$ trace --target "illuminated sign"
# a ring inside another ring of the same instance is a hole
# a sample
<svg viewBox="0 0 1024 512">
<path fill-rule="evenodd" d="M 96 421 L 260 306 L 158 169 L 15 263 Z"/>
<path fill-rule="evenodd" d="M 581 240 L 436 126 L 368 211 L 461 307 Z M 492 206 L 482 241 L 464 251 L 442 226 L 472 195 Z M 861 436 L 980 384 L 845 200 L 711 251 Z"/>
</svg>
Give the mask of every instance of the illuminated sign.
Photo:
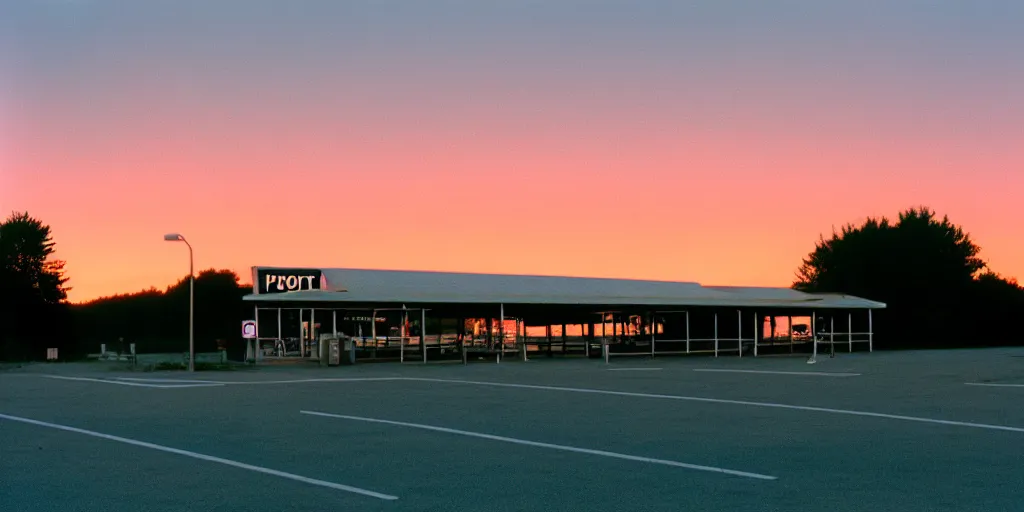
<svg viewBox="0 0 1024 512">
<path fill-rule="evenodd" d="M 323 272 L 318 269 L 258 269 L 256 279 L 259 287 L 257 293 L 265 294 L 309 290 L 316 290 L 325 289 Z"/>
<path fill-rule="evenodd" d="M 378 317 L 372 318 L 369 316 L 345 316 L 341 319 L 344 321 L 361 322 L 368 322 L 374 321 L 380 323 L 386 322 L 386 317 Z"/>
</svg>

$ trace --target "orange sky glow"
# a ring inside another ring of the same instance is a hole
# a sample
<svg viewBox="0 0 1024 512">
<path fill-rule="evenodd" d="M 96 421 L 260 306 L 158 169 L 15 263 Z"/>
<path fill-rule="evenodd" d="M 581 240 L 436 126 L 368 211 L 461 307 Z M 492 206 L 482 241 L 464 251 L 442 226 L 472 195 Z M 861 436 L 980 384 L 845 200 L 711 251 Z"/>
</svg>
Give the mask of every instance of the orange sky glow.
<svg viewBox="0 0 1024 512">
<path fill-rule="evenodd" d="M 161 240 L 167 232 L 181 232 L 194 246 L 196 269 L 231 268 L 247 282 L 251 265 L 411 269 L 686 280 L 705 284 L 786 286 L 818 237 L 840 226 L 926 204 L 967 228 L 996 272 L 1024 278 L 1024 211 L 1019 207 L 1024 183 L 1024 67 L 1018 55 L 984 48 L 1017 48 L 1021 35 L 1010 25 L 946 41 L 940 18 L 890 26 L 871 17 L 834 30 L 853 33 L 874 22 L 879 42 L 816 44 L 821 32 L 756 30 L 746 41 L 719 39 L 717 34 L 677 35 L 678 27 L 587 14 L 572 27 L 536 22 L 530 39 L 480 7 L 473 28 L 452 18 L 432 19 L 430 35 L 366 6 L 359 37 L 317 22 L 318 13 L 296 14 L 275 30 L 255 31 L 261 13 L 247 13 L 221 33 L 212 29 L 226 12 L 195 18 L 163 16 L 159 28 L 140 4 L 109 19 L 85 11 L 77 18 L 23 11 L 23 28 L 0 39 L 0 209 L 28 212 L 52 226 L 59 259 L 66 260 L 73 302 L 170 284 L 188 273 L 187 248 Z M 910 28 L 923 37 L 912 44 L 899 38 Z M 979 53 L 951 53 L 966 44 Z M 704 47 L 682 39 L 704 37 Z"/>
</svg>

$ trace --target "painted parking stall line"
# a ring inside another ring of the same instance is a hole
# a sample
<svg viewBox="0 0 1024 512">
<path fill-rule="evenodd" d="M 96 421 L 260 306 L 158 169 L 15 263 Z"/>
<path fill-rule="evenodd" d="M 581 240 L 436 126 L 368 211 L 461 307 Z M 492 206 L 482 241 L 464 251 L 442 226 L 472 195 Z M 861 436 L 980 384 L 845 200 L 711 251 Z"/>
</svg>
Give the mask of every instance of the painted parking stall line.
<svg viewBox="0 0 1024 512">
<path fill-rule="evenodd" d="M 208 383 L 216 385 L 262 385 L 285 384 L 318 383 L 351 382 L 372 382 L 387 381 L 406 380 L 404 378 L 396 377 L 366 377 L 336 378 L 316 378 L 273 380 L 233 381 L 208 381 L 177 379 L 152 379 L 120 377 L 117 379 L 131 382 L 184 383 Z"/>
<path fill-rule="evenodd" d="M 857 373 L 831 372 L 786 371 L 760 370 L 723 369 L 697 368 L 692 370 L 696 372 L 721 373 L 765 374 L 770 375 L 814 376 L 827 377 L 853 377 L 860 376 L 863 374 Z"/>
<path fill-rule="evenodd" d="M 365 382 L 405 380 L 404 378 L 394 377 L 334 378 L 318 378 L 275 380 L 243 381 L 213 380 L 185 379 L 117 377 L 113 378 L 95 378 L 70 376 L 48 375 L 38 375 L 50 379 L 100 383 L 114 385 L 161 389 L 195 388 L 202 387 L 218 387 L 236 385 L 267 385 L 338 382 Z"/>
<path fill-rule="evenodd" d="M 408 378 L 405 380 L 512 388 L 565 392 L 593 394 L 628 397 L 699 402 L 805 411 L 877 418 L 980 429 L 1020 433 L 1024 433 L 1024 427 L 978 423 L 864 411 L 775 403 L 688 396 L 631 392 L 582 388 L 506 383 L 449 379 L 417 378 Z"/>
<path fill-rule="evenodd" d="M 107 379 L 80 377 L 49 375 L 43 375 L 43 377 L 52 379 L 73 381 L 92 382 L 116 385 L 163 389 L 178 388 L 212 387 L 224 385 L 220 383 L 196 382 L 183 381 L 174 384 L 166 383 L 156 383 L 140 382 L 124 381 L 113 379 Z"/>
<path fill-rule="evenodd" d="M 313 485 L 385 500 L 397 500 L 398 497 L 352 486 L 321 480 L 222 458 L 123 437 L 47 422 L 4 414 L 0 414 L 0 419 L 65 431 L 151 449 L 238 468 Z"/>
<path fill-rule="evenodd" d="M 688 463 L 619 453 L 571 446 L 540 442 L 476 432 L 467 431 L 431 425 L 404 422 L 382 419 L 302 410 L 301 414 L 332 418 L 383 424 L 426 430 L 509 443 L 585 454 L 688 469 L 725 474 L 729 475 L 762 480 L 777 480 L 775 476 Z"/>
</svg>

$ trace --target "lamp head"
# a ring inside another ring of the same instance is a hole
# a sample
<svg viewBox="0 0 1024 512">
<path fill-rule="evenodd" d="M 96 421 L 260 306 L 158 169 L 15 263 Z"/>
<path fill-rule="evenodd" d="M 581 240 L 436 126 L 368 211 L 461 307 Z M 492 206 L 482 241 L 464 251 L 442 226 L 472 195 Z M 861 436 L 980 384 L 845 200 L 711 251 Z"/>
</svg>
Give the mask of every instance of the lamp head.
<svg viewBox="0 0 1024 512">
<path fill-rule="evenodd" d="M 180 241 L 185 239 L 182 235 L 175 233 L 171 233 L 169 234 L 165 234 L 164 236 L 164 240 L 167 241 Z"/>
</svg>

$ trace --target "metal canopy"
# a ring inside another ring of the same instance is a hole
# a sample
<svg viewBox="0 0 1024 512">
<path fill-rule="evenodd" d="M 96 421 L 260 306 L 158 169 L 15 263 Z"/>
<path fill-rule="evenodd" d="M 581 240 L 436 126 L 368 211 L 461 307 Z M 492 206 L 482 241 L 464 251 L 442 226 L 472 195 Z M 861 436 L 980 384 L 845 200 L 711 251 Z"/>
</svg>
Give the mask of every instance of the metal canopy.
<svg viewBox="0 0 1024 512">
<path fill-rule="evenodd" d="M 827 309 L 881 309 L 887 306 L 883 303 L 844 294 L 810 294 L 786 288 L 703 286 L 698 283 L 574 277 L 457 273 L 442 272 L 323 268 L 322 273 L 327 285 L 325 289 L 266 294 L 248 294 L 243 299 L 247 301 L 285 303 L 313 303 L 317 302 L 367 304 L 407 303 L 414 304 L 520 304 L 701 307 L 747 307 Z M 256 270 L 271 270 L 275 267 L 257 267 Z"/>
</svg>

